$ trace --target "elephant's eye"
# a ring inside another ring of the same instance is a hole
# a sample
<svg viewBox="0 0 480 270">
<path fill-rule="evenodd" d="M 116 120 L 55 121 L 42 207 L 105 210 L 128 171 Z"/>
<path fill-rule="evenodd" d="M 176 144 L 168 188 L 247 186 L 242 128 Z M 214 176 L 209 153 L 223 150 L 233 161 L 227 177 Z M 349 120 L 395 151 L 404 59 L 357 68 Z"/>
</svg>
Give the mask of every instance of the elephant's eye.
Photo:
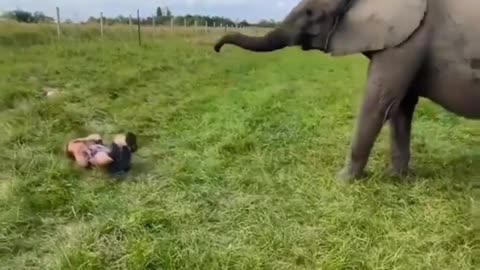
<svg viewBox="0 0 480 270">
<path fill-rule="evenodd" d="M 309 18 L 310 17 L 313 15 L 313 10 L 309 8 L 306 10 L 306 14 Z"/>
</svg>

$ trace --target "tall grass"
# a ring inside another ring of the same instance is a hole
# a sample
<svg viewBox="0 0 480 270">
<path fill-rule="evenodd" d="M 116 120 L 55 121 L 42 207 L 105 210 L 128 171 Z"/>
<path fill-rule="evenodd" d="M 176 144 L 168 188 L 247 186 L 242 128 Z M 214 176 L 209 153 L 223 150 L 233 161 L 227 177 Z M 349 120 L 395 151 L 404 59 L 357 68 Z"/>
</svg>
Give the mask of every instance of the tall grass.
<svg viewBox="0 0 480 270">
<path fill-rule="evenodd" d="M 386 174 L 390 154 L 388 132 L 382 132 L 369 162 L 370 180 L 346 186 L 336 185 L 335 174 L 342 166 L 350 140 L 366 74 L 367 61 L 359 56 L 332 58 L 319 53 L 288 49 L 269 54 L 254 54 L 228 46 L 221 55 L 213 53 L 211 41 L 221 33 L 172 33 L 144 34 L 148 39 L 141 48 L 128 29 L 107 29 L 102 40 L 94 26 L 63 28 L 64 36 L 58 41 L 52 25 L 1 25 L 0 95 L 0 269 L 330 269 L 479 269 L 477 204 L 471 187 L 479 177 L 480 130 L 477 122 L 464 120 L 425 100 L 421 102 L 415 117 L 412 147 L 414 176 L 402 183 Z M 140 150 L 134 155 L 133 172 L 122 182 L 95 171 L 77 170 L 62 154 L 64 143 L 70 138 L 96 132 L 110 139 L 113 134 L 129 130 L 139 134 Z M 57 99 L 46 99 L 42 92 L 45 86 L 57 88 L 61 94 Z"/>
</svg>

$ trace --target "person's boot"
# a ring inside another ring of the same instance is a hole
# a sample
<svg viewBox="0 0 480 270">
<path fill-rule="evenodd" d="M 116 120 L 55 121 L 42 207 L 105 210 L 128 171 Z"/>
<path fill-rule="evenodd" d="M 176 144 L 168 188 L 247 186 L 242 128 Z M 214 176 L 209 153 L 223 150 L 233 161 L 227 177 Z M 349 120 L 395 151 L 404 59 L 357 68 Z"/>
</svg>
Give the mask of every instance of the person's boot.
<svg viewBox="0 0 480 270">
<path fill-rule="evenodd" d="M 132 153 L 136 152 L 138 148 L 137 143 L 136 135 L 130 132 L 126 134 L 118 135 L 114 138 L 114 141 L 111 146 L 111 151 L 109 155 L 114 161 L 110 165 L 108 169 L 111 174 L 116 175 L 122 175 L 130 171 L 131 165 Z"/>
</svg>

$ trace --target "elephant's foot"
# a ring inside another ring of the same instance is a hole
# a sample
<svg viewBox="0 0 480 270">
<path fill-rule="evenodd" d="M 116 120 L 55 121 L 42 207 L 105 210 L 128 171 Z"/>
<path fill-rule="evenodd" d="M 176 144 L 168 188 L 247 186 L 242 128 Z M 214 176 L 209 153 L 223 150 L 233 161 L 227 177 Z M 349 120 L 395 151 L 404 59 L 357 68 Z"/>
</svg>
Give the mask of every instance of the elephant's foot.
<svg viewBox="0 0 480 270">
<path fill-rule="evenodd" d="M 337 181 L 343 184 L 348 184 L 353 182 L 353 181 L 362 179 L 366 177 L 367 177 L 367 175 L 365 171 L 361 170 L 362 171 L 357 170 L 353 170 L 351 166 L 349 165 L 345 167 L 342 170 L 337 173 Z"/>
<path fill-rule="evenodd" d="M 414 174 L 413 170 L 411 169 L 409 164 L 410 160 L 410 155 L 407 148 L 403 153 L 399 151 L 398 152 L 402 154 L 394 154 L 392 160 L 392 167 L 390 170 L 390 176 L 395 178 L 404 179 Z"/>
<path fill-rule="evenodd" d="M 397 177 L 402 178 L 407 177 L 410 173 L 408 166 L 407 168 L 392 168 L 390 171 L 390 175 L 394 177 Z"/>
<path fill-rule="evenodd" d="M 415 177 L 416 175 L 414 170 L 408 167 L 396 168 L 394 167 L 390 169 L 389 177 L 397 179 L 402 182 L 408 181 L 406 180 L 411 177 Z"/>
<path fill-rule="evenodd" d="M 405 177 L 409 174 L 409 170 L 408 161 L 404 161 L 403 158 L 399 163 L 399 160 L 398 159 L 394 159 L 392 168 L 390 170 L 390 174 L 395 177 Z"/>
</svg>

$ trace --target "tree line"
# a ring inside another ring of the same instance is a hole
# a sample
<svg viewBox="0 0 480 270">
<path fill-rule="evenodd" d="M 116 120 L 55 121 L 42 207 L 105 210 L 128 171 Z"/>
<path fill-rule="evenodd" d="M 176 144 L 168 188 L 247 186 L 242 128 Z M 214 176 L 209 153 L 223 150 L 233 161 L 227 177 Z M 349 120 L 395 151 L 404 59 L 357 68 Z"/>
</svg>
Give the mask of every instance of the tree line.
<svg viewBox="0 0 480 270">
<path fill-rule="evenodd" d="M 175 25 L 185 25 L 190 26 L 195 24 L 195 22 L 199 25 L 205 25 L 206 22 L 210 26 L 230 25 L 231 26 L 236 25 L 242 27 L 254 26 L 265 27 L 274 27 L 278 23 L 273 20 L 262 20 L 259 22 L 254 24 L 244 20 L 236 22 L 231 19 L 225 17 L 215 16 L 195 15 L 189 14 L 182 16 L 174 16 L 170 9 L 168 7 L 163 9 L 161 7 L 157 7 L 155 14 L 156 15 L 140 18 L 140 25 L 152 25 L 153 21 L 154 21 L 156 25 L 170 25 L 172 18 Z M 4 13 L 1 17 L 5 19 L 15 20 L 19 22 L 28 23 L 53 23 L 55 22 L 54 18 L 47 16 L 41 12 L 36 11 L 32 13 L 24 10 L 15 10 Z M 129 16 L 120 15 L 112 18 L 103 17 L 103 20 L 106 25 L 123 24 L 127 24 L 131 21 Z M 85 21 L 81 22 L 82 24 L 89 23 L 100 23 L 100 16 L 91 16 Z M 138 24 L 138 20 L 135 15 L 131 17 L 132 23 Z M 66 23 L 71 23 L 71 20 L 67 20 Z"/>
<path fill-rule="evenodd" d="M 17 10 L 13 11 L 9 11 L 4 13 L 4 14 L 0 17 L 4 19 L 15 20 L 19 22 L 30 23 L 53 23 L 55 22 L 54 18 L 47 16 L 43 13 L 38 11 L 31 13 L 27 11 L 20 10 Z"/>
</svg>

